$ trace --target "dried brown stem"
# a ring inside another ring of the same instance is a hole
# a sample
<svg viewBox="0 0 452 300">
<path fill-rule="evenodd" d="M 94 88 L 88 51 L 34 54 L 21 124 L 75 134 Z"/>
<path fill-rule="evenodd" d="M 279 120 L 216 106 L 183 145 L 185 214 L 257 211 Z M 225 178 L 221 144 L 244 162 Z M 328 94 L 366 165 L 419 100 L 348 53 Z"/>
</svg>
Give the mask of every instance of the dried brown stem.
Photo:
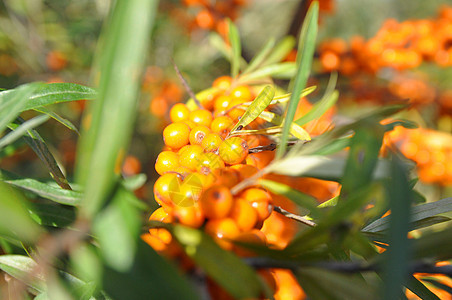
<svg viewBox="0 0 452 300">
<path fill-rule="evenodd" d="M 172 58 L 170 58 L 173 64 L 174 70 L 175 68 L 176 73 L 181 81 L 185 89 L 189 95 L 194 101 L 199 108 L 203 109 L 203 107 L 201 103 L 197 98 L 195 94 L 190 87 L 180 71 L 175 62 Z"/>
<path fill-rule="evenodd" d="M 284 209 L 278 206 L 274 206 L 274 211 L 278 212 L 279 213 L 288 218 L 292 219 L 296 221 L 304 224 L 311 227 L 315 227 L 317 224 L 301 216 L 291 213 Z"/>
</svg>

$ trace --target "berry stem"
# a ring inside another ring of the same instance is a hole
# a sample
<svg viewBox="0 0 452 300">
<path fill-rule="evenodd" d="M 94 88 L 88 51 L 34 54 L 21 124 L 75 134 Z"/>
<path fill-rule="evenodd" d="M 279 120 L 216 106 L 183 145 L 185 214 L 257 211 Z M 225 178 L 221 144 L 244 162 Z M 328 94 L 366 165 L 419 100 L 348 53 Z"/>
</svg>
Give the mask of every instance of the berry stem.
<svg viewBox="0 0 452 300">
<path fill-rule="evenodd" d="M 317 224 L 301 216 L 291 213 L 284 209 L 278 206 L 274 206 L 273 210 L 281 214 L 286 217 L 294 220 L 304 224 L 311 227 L 315 227 Z"/>
</svg>

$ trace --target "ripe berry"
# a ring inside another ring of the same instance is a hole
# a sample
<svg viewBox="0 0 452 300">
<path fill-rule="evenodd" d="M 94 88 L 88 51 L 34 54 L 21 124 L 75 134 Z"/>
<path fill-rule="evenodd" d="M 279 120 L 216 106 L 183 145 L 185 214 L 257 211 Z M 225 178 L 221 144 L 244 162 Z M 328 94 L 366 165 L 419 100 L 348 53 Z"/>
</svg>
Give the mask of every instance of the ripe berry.
<svg viewBox="0 0 452 300">
<path fill-rule="evenodd" d="M 199 164 L 201 154 L 203 153 L 203 149 L 201 146 L 197 145 L 188 145 L 179 150 L 178 155 L 179 153 L 179 161 L 180 165 L 185 167 L 195 172 Z"/>
<path fill-rule="evenodd" d="M 199 126 L 203 126 L 210 127 L 212 120 L 213 119 L 212 114 L 210 111 L 203 109 L 199 109 L 191 112 L 189 116 L 189 120 L 193 122 Z"/>
<path fill-rule="evenodd" d="M 213 170 L 222 168 L 226 167 L 223 161 L 217 154 L 210 152 L 206 153 L 204 153 L 197 159 L 199 159 L 199 163 L 197 169 L 199 173 L 206 175 L 210 174 Z"/>
<path fill-rule="evenodd" d="M 162 206 L 168 206 L 172 208 L 173 204 L 171 200 L 170 193 L 178 191 L 181 183 L 181 181 L 178 175 L 174 173 L 166 173 L 158 178 L 154 185 L 154 196 L 156 201 Z"/>
<path fill-rule="evenodd" d="M 258 215 L 256 210 L 252 207 L 251 203 L 245 200 L 239 198 L 235 202 L 234 206 L 231 211 L 229 217 L 236 221 L 237 225 L 241 231 L 248 231 L 253 229 L 258 220 Z"/>
<path fill-rule="evenodd" d="M 165 128 L 163 132 L 164 144 L 173 149 L 178 149 L 188 144 L 189 142 L 189 138 L 190 128 L 187 124 L 183 123 L 172 123 Z"/>
<path fill-rule="evenodd" d="M 188 120 L 190 112 L 186 105 L 181 103 L 177 103 L 171 108 L 170 113 L 170 118 L 173 123 L 178 122 L 182 122 Z"/>
<path fill-rule="evenodd" d="M 201 196 L 200 201 L 200 206 L 207 218 L 212 219 L 220 219 L 226 217 L 230 212 L 232 208 L 234 203 L 233 198 L 228 188 L 224 186 L 218 185 L 213 185 L 204 191 Z"/>
<path fill-rule="evenodd" d="M 257 168 L 251 165 L 243 164 L 237 164 L 239 165 L 235 165 L 231 166 L 231 168 L 237 171 L 239 175 L 239 180 L 242 181 L 246 179 L 251 177 L 259 171 Z"/>
<path fill-rule="evenodd" d="M 211 128 L 212 132 L 220 134 L 220 136 L 224 137 L 227 135 L 234 124 L 234 122 L 230 117 L 226 116 L 221 116 L 214 119 L 211 124 Z"/>
<path fill-rule="evenodd" d="M 170 197 L 172 202 L 175 206 L 185 207 L 192 206 L 198 201 L 203 189 L 203 184 L 202 180 L 197 173 L 191 173 L 185 177 L 180 186 L 178 190 L 170 193 Z"/>
<path fill-rule="evenodd" d="M 238 99 L 241 99 L 246 101 L 250 101 L 252 97 L 252 95 L 249 87 L 247 86 L 237 86 L 239 87 L 235 87 L 231 92 L 231 97 Z"/>
<path fill-rule="evenodd" d="M 239 164 L 245 159 L 248 154 L 248 146 L 245 140 L 241 138 L 237 137 L 232 137 L 223 141 L 220 145 L 219 150 L 219 154 L 225 163 L 230 164 Z"/>
<path fill-rule="evenodd" d="M 205 227 L 205 231 L 209 234 L 214 237 L 214 238 L 220 246 L 227 250 L 231 250 L 234 246 L 227 240 L 232 240 L 236 238 L 240 234 L 240 230 L 237 225 L 235 221 L 229 218 L 224 218 L 222 219 L 218 219 L 210 220 L 206 223 Z"/>
<path fill-rule="evenodd" d="M 179 158 L 178 154 L 171 151 L 162 151 L 158 156 L 156 161 L 155 168 L 158 174 L 161 175 L 169 171 L 175 171 L 175 169 L 179 167 Z"/>
<path fill-rule="evenodd" d="M 189 138 L 190 144 L 195 145 L 201 145 L 201 144 L 203 140 L 211 131 L 208 127 L 204 126 L 197 126 L 193 128 L 192 128 L 190 132 Z"/>
<path fill-rule="evenodd" d="M 232 101 L 231 97 L 224 95 L 218 96 L 214 103 L 214 108 L 216 112 L 221 112 L 226 110 L 229 106 Z"/>
<path fill-rule="evenodd" d="M 223 140 L 222 139 L 219 134 L 215 133 L 209 133 L 202 141 L 201 146 L 203 147 L 206 152 L 216 152 L 218 149 Z"/>
<path fill-rule="evenodd" d="M 252 207 L 257 211 L 258 217 L 258 221 L 263 221 L 269 217 L 273 209 L 271 202 L 271 197 L 269 193 L 262 189 L 256 188 L 249 188 L 241 192 L 239 196 L 249 202 L 250 202 Z"/>
<path fill-rule="evenodd" d="M 230 87 L 232 82 L 232 78 L 229 76 L 223 76 L 216 78 L 213 83 L 212 86 L 224 90 L 228 89 Z"/>
<path fill-rule="evenodd" d="M 173 211 L 173 213 L 175 221 L 179 223 L 190 227 L 197 228 L 201 227 L 205 221 L 205 217 L 199 206 L 195 205 L 191 206 L 184 207 L 180 206 L 176 206 Z"/>
</svg>

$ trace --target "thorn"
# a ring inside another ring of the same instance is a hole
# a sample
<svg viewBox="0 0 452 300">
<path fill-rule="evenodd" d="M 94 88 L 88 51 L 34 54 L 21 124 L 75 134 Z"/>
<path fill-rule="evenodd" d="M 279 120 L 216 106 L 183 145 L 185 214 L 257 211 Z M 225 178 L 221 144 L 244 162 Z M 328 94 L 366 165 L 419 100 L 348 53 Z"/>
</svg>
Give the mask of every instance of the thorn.
<svg viewBox="0 0 452 300">
<path fill-rule="evenodd" d="M 170 57 L 170 59 L 173 64 L 174 70 L 175 68 L 176 73 L 181 81 L 185 89 L 190 96 L 195 102 L 198 107 L 202 109 L 204 108 L 200 102 L 196 97 L 195 93 L 192 90 L 183 76 L 180 71 L 172 57 Z"/>
</svg>

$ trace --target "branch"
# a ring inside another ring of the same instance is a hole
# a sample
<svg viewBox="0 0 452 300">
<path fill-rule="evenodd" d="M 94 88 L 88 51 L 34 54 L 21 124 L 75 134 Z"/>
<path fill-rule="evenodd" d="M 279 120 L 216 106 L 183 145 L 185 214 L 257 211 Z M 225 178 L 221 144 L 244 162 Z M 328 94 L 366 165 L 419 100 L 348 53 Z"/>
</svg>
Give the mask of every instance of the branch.
<svg viewBox="0 0 452 300">
<path fill-rule="evenodd" d="M 170 58 L 174 68 L 185 89 L 189 95 L 194 101 L 199 108 L 203 109 L 203 107 L 201 103 L 197 98 L 195 94 L 190 87 L 180 71 L 175 62 L 172 58 Z"/>
<path fill-rule="evenodd" d="M 291 213 L 284 209 L 278 206 L 274 206 L 274 211 L 278 212 L 279 213 L 288 218 L 292 219 L 296 221 L 304 224 L 311 227 L 315 227 L 317 224 L 301 216 Z"/>
</svg>

